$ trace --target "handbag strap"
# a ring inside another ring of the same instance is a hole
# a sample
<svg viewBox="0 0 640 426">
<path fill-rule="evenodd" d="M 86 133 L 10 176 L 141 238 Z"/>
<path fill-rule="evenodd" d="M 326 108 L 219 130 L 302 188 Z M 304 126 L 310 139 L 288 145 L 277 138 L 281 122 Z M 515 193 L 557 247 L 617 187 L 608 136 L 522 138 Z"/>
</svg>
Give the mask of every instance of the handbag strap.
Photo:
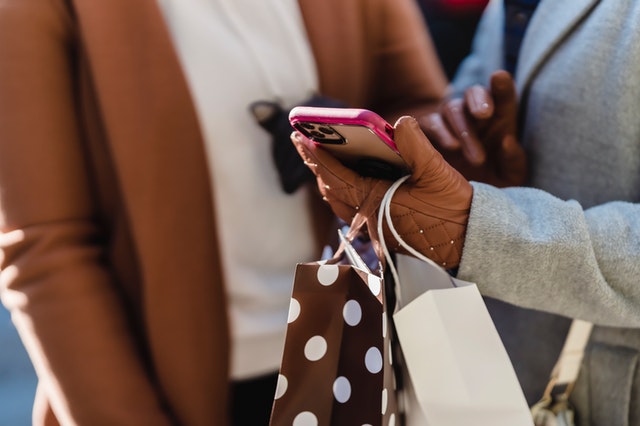
<svg viewBox="0 0 640 426">
<path fill-rule="evenodd" d="M 585 348 L 588 342 L 593 326 L 593 324 L 584 320 L 574 319 L 572 322 L 560 354 L 551 374 L 549 382 L 545 390 L 543 398 L 547 398 L 551 397 L 551 393 L 556 386 L 567 385 L 563 395 L 568 396 L 572 390 L 579 373 L 580 367 L 583 359 Z"/>
</svg>

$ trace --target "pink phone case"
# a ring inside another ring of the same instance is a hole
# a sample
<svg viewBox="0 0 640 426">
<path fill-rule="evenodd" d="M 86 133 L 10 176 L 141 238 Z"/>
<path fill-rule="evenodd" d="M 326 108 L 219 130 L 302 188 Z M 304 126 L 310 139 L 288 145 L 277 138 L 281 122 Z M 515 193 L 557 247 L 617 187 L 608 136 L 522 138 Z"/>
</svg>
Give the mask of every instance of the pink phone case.
<svg viewBox="0 0 640 426">
<path fill-rule="evenodd" d="M 293 127 L 306 137 L 330 152 L 347 166 L 366 176 L 371 176 L 394 179 L 408 173 L 408 167 L 399 154 L 393 139 L 394 128 L 377 114 L 365 109 L 308 107 L 300 106 L 292 109 L 288 117 Z"/>
</svg>

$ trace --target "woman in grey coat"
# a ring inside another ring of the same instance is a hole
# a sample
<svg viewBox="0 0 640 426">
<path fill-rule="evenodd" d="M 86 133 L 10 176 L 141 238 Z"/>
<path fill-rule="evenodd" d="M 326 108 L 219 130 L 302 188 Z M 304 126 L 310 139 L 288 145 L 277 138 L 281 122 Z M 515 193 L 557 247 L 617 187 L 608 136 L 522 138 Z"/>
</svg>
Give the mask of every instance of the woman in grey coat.
<svg viewBox="0 0 640 426">
<path fill-rule="evenodd" d="M 595 323 L 572 397 L 580 426 L 613 426 L 640 425 L 640 145 L 640 1 L 628 0 L 541 0 L 532 16 L 513 15 L 527 24 L 517 58 L 515 74 L 518 102 L 517 138 L 526 151 L 529 161 L 528 187 L 503 188 L 464 179 L 439 157 L 411 119 L 399 119 L 395 138 L 401 153 L 413 167 L 412 177 L 396 192 L 390 212 L 401 235 L 419 251 L 449 268 L 456 267 L 459 278 L 477 283 L 487 302 L 530 404 L 540 398 L 573 317 Z M 505 68 L 505 50 L 512 49 L 512 41 L 504 42 L 506 10 L 502 0 L 491 0 L 480 23 L 471 56 L 462 64 L 453 86 L 460 92 L 475 84 L 487 85 L 494 70 Z M 357 176 L 299 138 L 293 140 L 319 179 L 319 186 L 335 212 L 348 221 L 369 190 L 382 191 L 389 185 Z M 481 142 L 484 130 L 470 115 L 468 102 L 463 124 L 443 114 L 438 122 L 453 135 L 479 135 Z M 442 134 L 434 131 L 430 140 L 441 143 Z M 490 163 L 492 153 L 488 150 L 485 165 Z"/>
</svg>

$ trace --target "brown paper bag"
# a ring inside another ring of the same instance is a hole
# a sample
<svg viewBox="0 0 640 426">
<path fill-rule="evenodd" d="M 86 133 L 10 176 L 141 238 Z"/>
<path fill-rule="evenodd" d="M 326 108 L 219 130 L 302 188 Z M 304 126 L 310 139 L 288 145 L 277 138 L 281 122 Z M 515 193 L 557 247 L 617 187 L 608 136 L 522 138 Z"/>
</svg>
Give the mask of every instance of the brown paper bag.
<svg viewBox="0 0 640 426">
<path fill-rule="evenodd" d="M 333 260 L 299 264 L 296 269 L 285 344 L 271 420 L 271 426 L 290 426 L 367 425 L 376 426 L 401 424 L 396 399 L 396 386 L 392 353 L 392 323 L 386 309 L 383 280 L 375 274 L 350 264 L 339 264 L 339 258 Z"/>
</svg>

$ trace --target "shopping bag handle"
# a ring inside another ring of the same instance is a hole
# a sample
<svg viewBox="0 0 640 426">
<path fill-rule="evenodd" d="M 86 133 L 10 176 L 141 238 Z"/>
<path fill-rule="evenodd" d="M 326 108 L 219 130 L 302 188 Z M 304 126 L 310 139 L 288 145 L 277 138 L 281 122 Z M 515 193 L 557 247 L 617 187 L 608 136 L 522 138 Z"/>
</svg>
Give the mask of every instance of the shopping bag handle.
<svg viewBox="0 0 640 426">
<path fill-rule="evenodd" d="M 357 236 L 360 231 L 367 223 L 367 218 L 374 213 L 376 208 L 378 208 L 377 199 L 381 191 L 378 187 L 383 184 L 380 181 L 375 183 L 359 207 L 350 224 L 346 233 L 339 231 L 340 243 L 336 251 L 333 256 L 333 260 L 339 259 L 342 255 L 346 248 L 346 244 L 352 242 Z M 376 229 L 372 229 L 372 227 L 368 226 L 369 235 L 372 241 L 377 241 Z M 383 254 L 378 245 L 374 244 L 374 249 L 379 259 L 383 260 Z"/>
<path fill-rule="evenodd" d="M 391 233 L 398 243 L 408 252 L 415 257 L 429 264 L 442 274 L 451 282 L 453 287 L 458 287 L 447 271 L 435 262 L 422 254 L 416 250 L 404 241 L 395 228 L 393 224 L 390 212 L 390 207 L 392 198 L 396 191 L 411 175 L 405 175 L 393 183 L 388 189 L 384 195 L 378 212 L 377 231 L 377 235 L 384 257 L 396 284 L 396 290 L 399 296 L 401 289 L 397 272 L 384 238 L 383 227 L 383 220 L 386 220 L 387 225 Z"/>
</svg>

